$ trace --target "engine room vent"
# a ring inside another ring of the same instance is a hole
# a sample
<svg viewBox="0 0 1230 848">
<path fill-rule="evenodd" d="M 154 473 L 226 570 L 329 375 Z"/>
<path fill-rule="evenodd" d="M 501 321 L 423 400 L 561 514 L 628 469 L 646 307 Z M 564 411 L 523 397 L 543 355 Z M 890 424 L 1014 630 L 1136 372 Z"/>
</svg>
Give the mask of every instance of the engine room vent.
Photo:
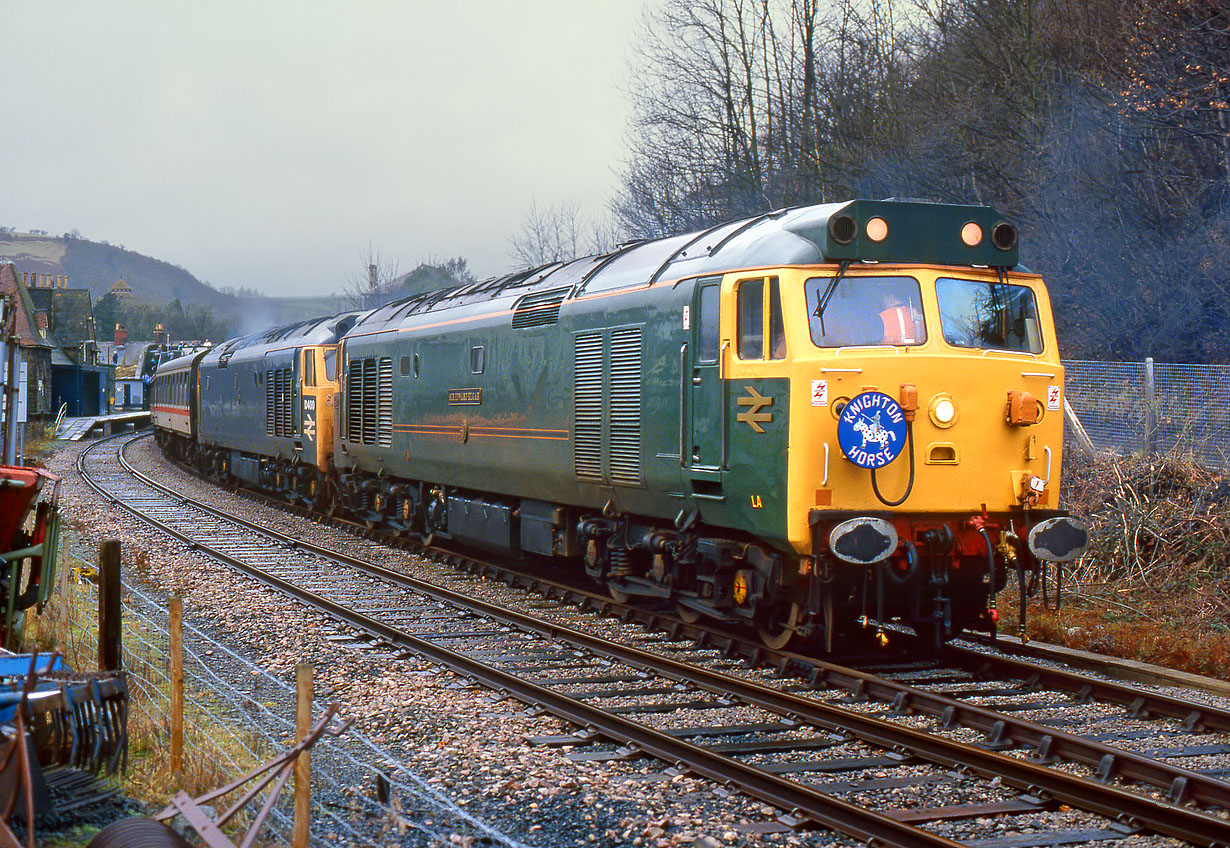
<svg viewBox="0 0 1230 848">
<path fill-rule="evenodd" d="M 578 479 L 602 482 L 602 452 L 601 448 L 603 399 L 603 377 L 602 368 L 603 336 L 599 332 L 575 336 L 574 369 L 575 386 L 574 399 L 574 468 Z"/>
<path fill-rule="evenodd" d="M 641 376 L 643 351 L 642 332 L 640 327 L 614 331 L 611 336 L 610 349 L 610 377 L 609 404 L 610 426 L 609 461 L 611 482 L 638 486 L 641 482 Z"/>
<path fill-rule="evenodd" d="M 377 445 L 384 447 L 392 447 L 392 389 L 393 377 L 392 360 L 389 356 L 379 359 L 378 368 L 378 386 L 377 390 L 378 398 L 377 423 Z"/>
<path fill-rule="evenodd" d="M 642 484 L 641 453 L 643 338 L 643 328 L 635 327 L 575 336 L 574 363 L 574 468 L 578 480 L 637 486 Z"/>
<path fill-rule="evenodd" d="M 292 409 L 294 394 L 292 390 L 291 368 L 268 370 L 265 375 L 266 395 L 266 429 L 267 435 L 278 437 L 288 437 L 293 435 L 293 426 Z"/>
<path fill-rule="evenodd" d="M 347 425 L 346 440 L 352 443 L 388 447 L 392 445 L 392 360 L 388 357 L 381 358 L 351 359 L 346 380 Z"/>
<path fill-rule="evenodd" d="M 528 294 L 518 300 L 513 309 L 512 328 L 521 328 L 557 324 L 561 304 L 571 289 L 567 287 L 548 291 Z"/>
</svg>

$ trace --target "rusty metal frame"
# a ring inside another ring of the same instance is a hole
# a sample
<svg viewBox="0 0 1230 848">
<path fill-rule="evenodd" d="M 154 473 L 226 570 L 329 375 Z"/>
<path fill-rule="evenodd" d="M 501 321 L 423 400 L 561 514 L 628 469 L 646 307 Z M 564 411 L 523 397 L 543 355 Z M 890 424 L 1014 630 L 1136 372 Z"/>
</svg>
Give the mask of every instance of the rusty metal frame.
<svg viewBox="0 0 1230 848">
<path fill-rule="evenodd" d="M 18 773 L 12 796 L 5 801 L 0 811 L 0 848 L 21 848 L 21 844 L 9 825 L 9 821 L 17 806 L 17 799 L 23 789 L 25 798 L 26 848 L 35 848 L 35 824 L 33 775 L 30 767 L 31 757 L 26 722 L 30 694 L 34 691 L 37 680 L 37 652 L 31 656 L 30 670 L 23 684 L 21 699 L 16 706 L 15 715 L 16 734 L 6 756 L 0 762 L 0 772 L 7 770 L 15 756 L 19 758 L 17 766 Z M 51 666 L 59 655 L 58 651 L 52 653 Z"/>
<path fill-rule="evenodd" d="M 176 794 L 169 805 L 152 818 L 165 824 L 177 815 L 182 815 L 188 824 L 204 841 L 208 848 L 251 848 L 255 843 L 282 790 L 292 773 L 300 755 L 312 748 L 316 742 L 326 734 L 327 726 L 339 709 L 336 703 L 329 706 L 322 717 L 302 740 L 273 759 L 229 784 L 206 793 L 194 799 L 182 791 Z M 260 809 L 238 846 L 222 832 L 221 828 L 271 784 L 273 784 Z M 204 804 L 233 792 L 251 781 L 256 782 L 215 821 L 210 819 L 202 808 Z M 327 735 L 335 737 L 345 732 L 354 721 L 348 720 L 335 730 L 328 731 Z"/>
</svg>

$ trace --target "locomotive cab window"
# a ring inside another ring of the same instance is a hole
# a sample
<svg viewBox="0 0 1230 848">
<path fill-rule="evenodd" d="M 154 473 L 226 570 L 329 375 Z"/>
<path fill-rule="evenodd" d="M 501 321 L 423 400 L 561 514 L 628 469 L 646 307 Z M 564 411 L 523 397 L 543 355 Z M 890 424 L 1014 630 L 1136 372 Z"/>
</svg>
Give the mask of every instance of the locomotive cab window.
<svg viewBox="0 0 1230 848">
<path fill-rule="evenodd" d="M 330 382 L 336 381 L 336 349 L 330 349 L 325 352 L 324 360 L 325 362 L 325 379 Z"/>
<path fill-rule="evenodd" d="M 758 279 L 739 281 L 737 291 L 737 321 L 738 355 L 740 359 L 783 359 L 787 353 L 778 279 L 771 277 L 766 279 Z M 770 341 L 766 349 L 765 338 Z"/>
<path fill-rule="evenodd" d="M 316 368 L 315 351 L 311 349 L 303 351 L 303 358 L 302 362 L 303 370 L 303 382 L 305 386 L 314 387 L 317 385 L 316 378 Z"/>
<path fill-rule="evenodd" d="M 1034 292 L 1025 286 L 945 278 L 937 280 L 937 293 L 940 309 L 942 331 L 946 343 L 955 346 L 1039 353 L 1043 350 Z"/>
<path fill-rule="evenodd" d="M 720 291 L 719 284 L 701 286 L 697 302 L 698 311 L 697 320 L 697 361 L 707 363 L 717 362 L 720 350 Z"/>
<path fill-rule="evenodd" d="M 804 286 L 812 341 L 820 347 L 871 346 L 914 346 L 926 343 L 927 329 L 923 314 L 920 287 L 916 279 L 905 277 L 857 277 L 845 276 L 835 283 L 833 277 L 808 279 Z"/>
</svg>

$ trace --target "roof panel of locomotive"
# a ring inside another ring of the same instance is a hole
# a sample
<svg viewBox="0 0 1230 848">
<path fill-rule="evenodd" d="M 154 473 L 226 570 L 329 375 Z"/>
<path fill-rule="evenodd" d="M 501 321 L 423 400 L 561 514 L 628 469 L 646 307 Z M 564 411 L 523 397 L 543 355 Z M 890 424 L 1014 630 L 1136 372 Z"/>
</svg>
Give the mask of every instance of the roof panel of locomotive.
<svg viewBox="0 0 1230 848">
<path fill-rule="evenodd" d="M 276 351 L 293 350 L 306 345 L 322 345 L 335 343 L 354 318 L 354 312 L 345 314 L 307 320 L 242 337 L 231 339 L 215 347 L 202 361 L 203 366 L 217 366 L 220 360 L 237 361 L 259 358 Z"/>
<path fill-rule="evenodd" d="M 824 261 L 819 246 L 785 228 L 812 219 L 826 220 L 843 203 L 774 212 L 753 218 L 725 223 L 711 229 L 668 238 L 645 240 L 625 244 L 610 253 L 585 257 L 565 263 L 556 263 L 463 286 L 414 295 L 372 310 L 358 320 L 352 332 L 357 335 L 420 325 L 424 314 L 478 307 L 485 313 L 512 309 L 521 297 L 552 291 L 566 291 L 569 299 L 624 288 L 670 282 L 686 277 L 717 273 L 745 267 L 764 267 L 789 264 L 816 264 Z"/>
</svg>

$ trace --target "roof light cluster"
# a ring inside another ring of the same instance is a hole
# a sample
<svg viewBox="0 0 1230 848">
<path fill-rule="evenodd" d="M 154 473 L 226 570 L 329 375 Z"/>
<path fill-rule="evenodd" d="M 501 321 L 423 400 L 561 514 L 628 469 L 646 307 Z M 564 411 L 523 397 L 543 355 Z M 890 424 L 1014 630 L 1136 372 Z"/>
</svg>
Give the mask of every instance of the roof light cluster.
<svg viewBox="0 0 1230 848">
<path fill-rule="evenodd" d="M 852 245 L 862 236 L 862 244 L 884 245 L 890 234 L 889 215 L 869 214 L 865 221 L 859 221 L 858 208 L 847 208 L 830 217 L 827 224 L 828 236 L 832 243 L 843 246 Z M 1002 220 L 991 222 L 984 214 L 981 221 L 966 218 L 958 227 L 954 226 L 960 219 L 949 218 L 950 233 L 957 231 L 960 243 L 970 249 L 982 248 L 989 243 L 996 251 L 1007 252 L 1015 250 L 1018 240 L 1017 229 L 1011 224 Z M 907 233 L 906 238 L 913 242 L 923 237 L 944 240 L 952 236 L 944 236 L 945 223 L 939 211 L 958 208 L 937 205 L 935 218 L 926 222 L 927 234 L 912 232 L 920 222 L 895 222 L 899 233 Z M 865 204 L 864 213 L 900 204 L 885 203 Z"/>
</svg>

